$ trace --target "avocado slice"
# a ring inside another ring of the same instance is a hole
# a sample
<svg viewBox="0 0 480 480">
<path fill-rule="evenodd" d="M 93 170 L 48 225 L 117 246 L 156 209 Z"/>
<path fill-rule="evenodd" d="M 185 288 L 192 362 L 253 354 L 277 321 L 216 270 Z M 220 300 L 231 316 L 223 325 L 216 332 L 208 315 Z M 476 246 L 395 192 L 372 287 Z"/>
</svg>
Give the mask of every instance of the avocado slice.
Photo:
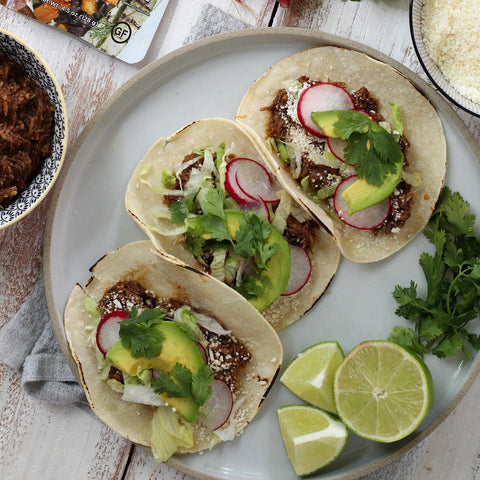
<svg viewBox="0 0 480 480">
<path fill-rule="evenodd" d="M 335 132 L 335 125 L 338 120 L 339 122 L 339 116 L 341 112 L 349 111 L 349 115 L 354 117 L 359 116 L 365 120 L 365 116 L 371 120 L 371 127 L 374 129 L 384 129 L 380 126 L 373 120 L 372 120 L 368 114 L 364 112 L 353 110 L 331 110 L 327 111 L 312 112 L 311 118 L 318 126 L 324 133 L 327 137 L 336 138 L 340 137 Z M 365 126 L 365 130 L 355 130 L 359 133 L 368 131 L 368 126 Z"/>
<path fill-rule="evenodd" d="M 282 235 L 272 226 L 270 235 L 267 241 L 270 245 L 279 244 L 279 250 L 270 260 L 267 270 L 262 273 L 263 278 L 268 277 L 270 284 L 266 287 L 262 296 L 248 301 L 259 311 L 264 309 L 284 292 L 288 283 L 290 272 L 290 248 L 288 243 Z M 235 240 L 237 231 L 239 230 L 241 221 L 246 215 L 244 211 L 226 209 L 225 215 L 227 226 L 232 239 Z"/>
<path fill-rule="evenodd" d="M 311 115 L 311 118 L 319 127 L 327 137 L 336 138 L 339 136 L 334 133 L 334 125 L 338 120 L 338 114 L 340 110 L 330 110 L 326 111 L 313 112 Z"/>
<path fill-rule="evenodd" d="M 193 375 L 205 364 L 201 353 L 195 342 L 174 322 L 168 321 L 164 321 L 155 326 L 162 334 L 164 338 L 160 355 L 153 358 L 138 357 L 138 358 L 132 356 L 129 350 L 125 348 L 120 340 L 108 351 L 106 356 L 112 365 L 133 377 L 143 370 L 152 369 L 160 370 L 169 373 L 176 363 L 178 363 L 190 369 Z M 160 398 L 176 409 L 181 416 L 188 422 L 193 422 L 197 417 L 199 406 L 192 398 L 183 398 L 171 397 L 164 393 L 159 396 Z"/>
<path fill-rule="evenodd" d="M 379 186 L 375 186 L 368 183 L 363 179 L 358 179 L 343 192 L 342 196 L 345 200 L 348 207 L 349 216 L 350 215 L 377 204 L 381 202 L 390 196 L 400 181 L 402 176 L 403 162 L 399 161 L 396 165 L 396 172 L 387 175 L 383 183 Z"/>
</svg>

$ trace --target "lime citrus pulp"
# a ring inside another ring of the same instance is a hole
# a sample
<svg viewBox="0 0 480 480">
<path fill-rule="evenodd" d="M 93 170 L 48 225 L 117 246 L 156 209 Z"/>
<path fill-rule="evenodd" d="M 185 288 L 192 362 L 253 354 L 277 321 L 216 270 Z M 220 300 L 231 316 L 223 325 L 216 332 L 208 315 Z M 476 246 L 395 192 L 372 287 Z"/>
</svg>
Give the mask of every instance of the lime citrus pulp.
<svg viewBox="0 0 480 480">
<path fill-rule="evenodd" d="M 360 344 L 348 353 L 335 374 L 334 383 L 334 395 L 337 412 L 341 420 L 354 432 L 361 437 L 380 442 L 391 442 L 399 440 L 413 432 L 427 414 L 432 405 L 434 395 L 432 378 L 427 366 L 422 360 L 404 348 L 394 343 L 386 341 L 368 341 Z"/>
<path fill-rule="evenodd" d="M 277 408 L 277 414 L 280 428 L 288 457 L 297 475 L 302 476 L 312 473 L 334 461 L 339 455 L 345 446 L 348 434 L 346 426 L 329 414 L 318 408 L 310 405 L 300 404 L 302 405 L 288 405 Z"/>
<path fill-rule="evenodd" d="M 333 382 L 335 371 L 342 362 L 344 357 L 343 351 L 337 341 L 325 341 L 311 346 L 307 348 L 294 357 L 288 365 L 280 378 L 281 383 L 297 396 L 309 403 L 332 413 L 336 413 L 333 394 Z"/>
</svg>

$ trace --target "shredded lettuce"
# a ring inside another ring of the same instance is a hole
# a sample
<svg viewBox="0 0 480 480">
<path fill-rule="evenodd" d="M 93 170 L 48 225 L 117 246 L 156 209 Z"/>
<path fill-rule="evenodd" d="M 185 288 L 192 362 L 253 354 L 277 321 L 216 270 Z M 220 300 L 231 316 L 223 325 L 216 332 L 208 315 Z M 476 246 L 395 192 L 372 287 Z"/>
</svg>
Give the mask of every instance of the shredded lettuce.
<svg viewBox="0 0 480 480">
<path fill-rule="evenodd" d="M 282 234 L 285 230 L 288 217 L 292 211 L 293 201 L 292 197 L 284 190 L 277 191 L 277 196 L 281 199 L 275 211 L 275 216 L 271 222 L 274 228 Z"/>
<path fill-rule="evenodd" d="M 161 179 L 162 185 L 166 188 L 171 188 L 175 186 L 176 182 L 176 178 L 173 172 L 169 170 L 162 170 Z"/>
<path fill-rule="evenodd" d="M 303 85 L 296 79 L 286 79 L 281 82 L 282 86 L 296 97 L 297 97 L 299 92 L 303 87 Z"/>
<path fill-rule="evenodd" d="M 287 144 L 282 141 L 276 138 L 275 139 L 276 145 L 278 153 L 279 153 L 280 157 L 284 163 L 289 164 L 289 154 Z"/>
<path fill-rule="evenodd" d="M 236 278 L 236 275 L 240 265 L 240 257 L 233 252 L 226 258 L 224 265 L 224 280 L 228 285 L 232 285 Z"/>
<path fill-rule="evenodd" d="M 401 119 L 400 111 L 398 103 L 390 102 L 391 107 L 391 111 L 394 128 L 394 130 L 400 135 L 404 134 L 403 133 L 403 125 Z"/>
<path fill-rule="evenodd" d="M 208 342 L 200 329 L 196 318 L 196 314 L 192 312 L 190 306 L 183 306 L 175 311 L 173 320 L 183 325 L 188 331 L 191 337 L 202 344 L 205 348 L 208 344 Z"/>
<path fill-rule="evenodd" d="M 95 327 L 97 327 L 101 319 L 101 314 L 100 312 L 97 308 L 97 302 L 91 297 L 87 295 L 84 300 L 85 309 L 92 319 L 94 323 Z"/>
<path fill-rule="evenodd" d="M 153 388 L 150 387 L 138 382 L 125 382 L 123 392 L 122 400 L 129 402 L 148 405 L 157 406 L 164 406 L 165 402 L 161 399 L 159 395 L 154 392 Z"/>
<path fill-rule="evenodd" d="M 213 259 L 210 265 L 211 275 L 220 281 L 225 282 L 225 267 L 227 255 L 227 250 L 223 249 L 223 250 L 213 252 Z"/>
<path fill-rule="evenodd" d="M 191 426 L 181 418 L 179 414 L 175 412 L 168 406 L 160 406 L 155 411 L 153 415 L 152 422 L 151 448 L 155 460 L 161 462 L 165 462 L 177 451 L 179 447 L 183 447 L 188 448 L 193 446 L 193 431 Z"/>
</svg>

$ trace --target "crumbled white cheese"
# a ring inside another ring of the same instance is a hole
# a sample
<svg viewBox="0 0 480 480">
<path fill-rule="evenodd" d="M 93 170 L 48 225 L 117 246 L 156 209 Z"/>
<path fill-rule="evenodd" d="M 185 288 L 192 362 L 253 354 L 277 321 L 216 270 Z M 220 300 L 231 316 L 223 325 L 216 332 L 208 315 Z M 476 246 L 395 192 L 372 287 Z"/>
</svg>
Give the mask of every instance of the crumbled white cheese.
<svg viewBox="0 0 480 480">
<path fill-rule="evenodd" d="M 480 103 L 480 0 L 426 0 L 422 12 L 422 29 L 424 40 L 429 56 L 437 65 L 446 78 L 458 92 L 474 102 Z"/>
</svg>

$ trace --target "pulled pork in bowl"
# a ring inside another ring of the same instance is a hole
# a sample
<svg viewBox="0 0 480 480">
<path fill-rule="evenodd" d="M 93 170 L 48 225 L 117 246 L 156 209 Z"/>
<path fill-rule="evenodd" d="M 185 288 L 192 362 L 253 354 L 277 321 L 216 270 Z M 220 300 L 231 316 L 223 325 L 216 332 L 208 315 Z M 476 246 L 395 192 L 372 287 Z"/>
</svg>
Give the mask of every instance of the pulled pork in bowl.
<svg viewBox="0 0 480 480">
<path fill-rule="evenodd" d="M 61 90 L 49 68 L 37 54 L 22 41 L 6 31 L 0 29 L 0 229 L 12 224 L 32 211 L 44 198 L 56 180 L 65 156 L 67 141 L 67 120 L 65 104 Z"/>
</svg>

